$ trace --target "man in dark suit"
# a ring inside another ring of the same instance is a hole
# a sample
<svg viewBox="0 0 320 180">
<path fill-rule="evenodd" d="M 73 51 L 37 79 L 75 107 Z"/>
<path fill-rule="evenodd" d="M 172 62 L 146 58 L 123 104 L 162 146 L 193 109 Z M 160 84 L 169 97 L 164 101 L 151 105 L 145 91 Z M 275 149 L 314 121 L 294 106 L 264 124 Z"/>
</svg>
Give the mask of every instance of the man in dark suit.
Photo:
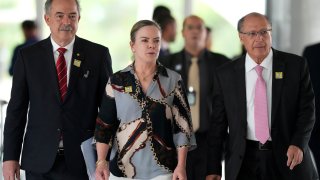
<svg viewBox="0 0 320 180">
<path fill-rule="evenodd" d="M 310 143 L 309 141 L 310 148 L 313 153 L 317 166 L 318 174 L 320 171 L 320 145 L 319 141 L 320 137 L 320 89 L 320 43 L 312 45 L 311 45 L 305 48 L 303 55 L 307 60 L 310 72 L 310 75 L 314 91 L 315 97 L 316 117 L 316 119 L 314 127 L 310 138 Z"/>
<path fill-rule="evenodd" d="M 177 53 L 171 55 L 160 60 L 165 66 L 180 73 L 188 91 L 188 100 L 191 107 L 191 113 L 197 144 L 197 148 L 194 150 L 189 152 L 187 158 L 187 175 L 189 180 L 198 180 L 205 179 L 206 173 L 206 163 L 207 159 L 206 155 L 207 149 L 207 140 L 206 140 L 209 122 L 210 107 L 208 106 L 210 103 L 207 98 L 210 94 L 209 86 L 211 88 L 213 81 L 213 73 L 217 67 L 230 60 L 223 55 L 211 52 L 207 50 L 205 45 L 206 31 L 204 20 L 197 16 L 192 15 L 184 19 L 182 33 L 185 43 L 184 49 Z M 191 68 L 192 70 L 195 64 L 197 73 L 191 75 Z M 194 80 L 199 81 L 199 88 L 194 87 Z M 192 62 L 195 58 L 195 63 Z"/>
<path fill-rule="evenodd" d="M 208 139 L 209 150 L 208 155 L 207 180 L 221 179 L 221 158 L 223 151 L 223 144 L 225 141 L 225 180 L 300 180 L 305 179 L 312 180 L 319 179 L 312 161 L 308 144 L 315 119 L 314 96 L 309 76 L 308 68 L 305 60 L 299 56 L 271 49 L 271 25 L 267 17 L 258 13 L 250 13 L 239 20 L 238 29 L 240 40 L 247 50 L 247 54 L 236 60 L 221 66 L 216 72 L 213 90 L 212 100 L 214 104 Z"/>
<path fill-rule="evenodd" d="M 87 139 L 93 136 L 98 109 L 109 76 L 112 72 L 111 65 L 111 58 L 107 48 L 75 36 L 80 17 L 79 4 L 77 0 L 47 0 L 45 4 L 45 14 L 44 18 L 51 31 L 50 37 L 20 51 L 15 65 L 11 97 L 8 107 L 4 131 L 4 142 L 3 173 L 5 180 L 14 179 L 15 176 L 19 176 L 20 165 L 19 160 L 21 154 L 21 168 L 25 170 L 27 180 L 41 180 L 52 179 L 71 180 L 88 179 L 84 159 L 79 145 Z M 22 144 L 23 149 L 21 153 Z"/>
</svg>

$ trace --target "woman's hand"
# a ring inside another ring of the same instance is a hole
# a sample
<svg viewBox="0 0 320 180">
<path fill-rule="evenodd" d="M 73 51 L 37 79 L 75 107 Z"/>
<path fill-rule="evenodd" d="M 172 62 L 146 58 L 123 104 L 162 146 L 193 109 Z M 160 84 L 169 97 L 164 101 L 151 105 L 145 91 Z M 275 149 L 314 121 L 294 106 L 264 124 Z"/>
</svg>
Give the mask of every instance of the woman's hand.
<svg viewBox="0 0 320 180">
<path fill-rule="evenodd" d="M 109 163 L 105 160 L 98 160 L 96 164 L 96 168 L 95 175 L 96 180 L 109 180 L 110 171 L 109 170 Z"/>
<path fill-rule="evenodd" d="M 178 165 L 175 169 L 174 171 L 172 180 L 187 180 L 186 171 L 186 170 L 185 166 L 180 166 Z"/>
</svg>

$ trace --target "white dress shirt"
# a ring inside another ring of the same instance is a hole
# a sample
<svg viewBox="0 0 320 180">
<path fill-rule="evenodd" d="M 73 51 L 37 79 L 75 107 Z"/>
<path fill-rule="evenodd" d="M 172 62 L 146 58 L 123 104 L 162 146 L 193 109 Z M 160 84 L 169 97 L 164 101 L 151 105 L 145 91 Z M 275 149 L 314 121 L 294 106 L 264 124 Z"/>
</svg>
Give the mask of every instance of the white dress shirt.
<svg viewBox="0 0 320 180">
<path fill-rule="evenodd" d="M 75 37 L 69 44 L 64 47 L 61 48 L 64 48 L 68 50 L 64 53 L 65 61 L 66 59 L 67 71 L 67 86 L 69 83 L 70 71 L 72 55 L 75 39 Z M 59 53 L 57 50 L 57 49 L 60 48 L 60 47 L 52 38 L 51 36 L 51 42 L 53 47 L 53 51 L 55 63 L 56 64 L 58 59 Z"/>
<path fill-rule="evenodd" d="M 254 110 L 254 105 L 255 89 L 256 81 L 258 77 L 257 72 L 256 74 L 255 68 L 258 64 L 247 54 L 246 55 L 245 63 L 246 81 L 246 89 L 247 111 L 247 139 L 252 140 L 258 141 L 255 136 L 255 131 Z M 272 50 L 271 50 L 267 57 L 264 59 L 260 65 L 261 66 L 263 67 L 262 75 L 264 80 L 265 80 L 266 84 L 267 91 L 268 111 L 269 129 L 271 130 L 271 115 L 272 93 L 272 76 L 273 54 Z M 268 139 L 271 140 L 271 137 Z M 271 136 L 271 131 L 270 134 Z"/>
</svg>

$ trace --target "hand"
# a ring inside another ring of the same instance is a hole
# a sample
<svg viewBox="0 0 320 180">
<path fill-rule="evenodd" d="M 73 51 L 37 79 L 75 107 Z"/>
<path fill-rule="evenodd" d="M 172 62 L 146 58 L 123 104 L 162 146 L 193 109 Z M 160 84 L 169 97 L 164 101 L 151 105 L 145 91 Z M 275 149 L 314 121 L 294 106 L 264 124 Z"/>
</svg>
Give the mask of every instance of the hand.
<svg viewBox="0 0 320 180">
<path fill-rule="evenodd" d="M 110 171 L 109 170 L 109 164 L 106 160 L 105 163 L 98 164 L 96 167 L 95 176 L 96 180 L 109 180 Z"/>
<path fill-rule="evenodd" d="M 290 145 L 288 149 L 287 154 L 288 159 L 287 161 L 287 165 L 290 169 L 291 170 L 297 165 L 301 163 L 303 159 L 303 154 L 302 150 L 298 147 L 293 145 Z"/>
<path fill-rule="evenodd" d="M 187 180 L 186 171 L 184 166 L 180 166 L 178 165 L 175 169 L 173 175 L 172 180 Z"/>
<path fill-rule="evenodd" d="M 10 161 L 4 161 L 3 164 L 3 174 L 4 180 L 14 180 L 15 178 L 19 180 L 20 180 L 20 166 L 18 162 L 19 161 L 12 160 L 8 160 Z"/>
<path fill-rule="evenodd" d="M 221 176 L 219 175 L 208 175 L 207 177 L 206 175 L 206 180 L 221 180 Z"/>
</svg>

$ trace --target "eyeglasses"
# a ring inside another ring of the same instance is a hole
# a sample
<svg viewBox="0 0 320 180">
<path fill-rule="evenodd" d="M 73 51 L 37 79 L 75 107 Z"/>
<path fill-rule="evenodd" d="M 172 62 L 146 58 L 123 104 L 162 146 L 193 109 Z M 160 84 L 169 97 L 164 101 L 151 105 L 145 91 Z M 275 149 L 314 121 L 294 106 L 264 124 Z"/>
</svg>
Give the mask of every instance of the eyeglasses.
<svg viewBox="0 0 320 180">
<path fill-rule="evenodd" d="M 271 31 L 273 30 L 271 29 L 265 29 L 267 30 L 263 30 L 256 32 L 241 32 L 239 33 L 244 34 L 250 37 L 250 38 L 254 38 L 258 36 L 258 35 L 263 37 L 267 37 L 266 36 L 270 30 Z"/>
</svg>

